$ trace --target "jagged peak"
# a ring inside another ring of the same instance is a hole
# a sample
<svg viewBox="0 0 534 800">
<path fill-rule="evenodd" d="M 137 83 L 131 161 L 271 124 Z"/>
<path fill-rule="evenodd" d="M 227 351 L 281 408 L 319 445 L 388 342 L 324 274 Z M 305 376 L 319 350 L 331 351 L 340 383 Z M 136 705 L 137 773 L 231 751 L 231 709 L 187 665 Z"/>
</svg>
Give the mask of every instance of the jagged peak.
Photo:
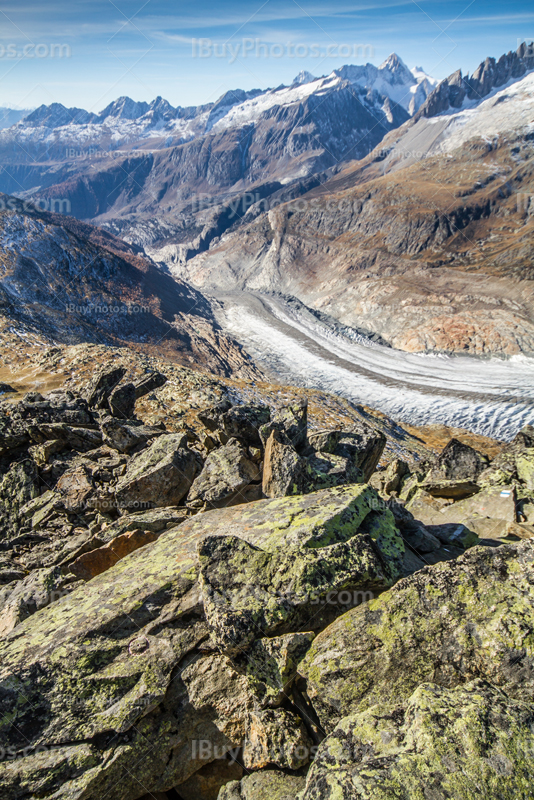
<svg viewBox="0 0 534 800">
<path fill-rule="evenodd" d="M 307 70 L 303 70 L 293 79 L 292 85 L 296 85 L 296 84 L 300 85 L 308 83 L 318 79 Z"/>
</svg>

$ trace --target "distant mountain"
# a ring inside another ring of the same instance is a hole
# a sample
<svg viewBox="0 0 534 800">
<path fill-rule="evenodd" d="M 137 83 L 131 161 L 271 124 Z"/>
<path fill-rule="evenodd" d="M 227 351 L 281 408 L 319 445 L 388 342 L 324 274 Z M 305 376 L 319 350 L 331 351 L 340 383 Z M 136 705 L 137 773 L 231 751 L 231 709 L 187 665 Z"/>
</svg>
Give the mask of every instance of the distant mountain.
<svg viewBox="0 0 534 800">
<path fill-rule="evenodd" d="M 341 78 L 368 89 L 372 89 L 382 95 L 386 95 L 393 101 L 402 106 L 412 115 L 417 111 L 437 85 L 437 80 L 428 75 L 420 67 L 410 71 L 398 55 L 392 54 L 379 67 L 369 64 L 362 66 L 346 66 L 334 72 Z"/>
<path fill-rule="evenodd" d="M 370 155 L 347 166 L 300 197 L 298 202 L 281 203 L 267 214 L 247 213 L 233 228 L 198 255 L 166 246 L 150 250 L 154 258 L 169 264 L 173 274 L 212 294 L 236 289 L 283 292 L 345 324 L 375 334 L 394 347 L 413 352 L 441 352 L 509 356 L 534 353 L 534 47 L 524 47 L 497 60 L 488 58 L 470 77 L 452 77 L 435 88 L 417 114 L 400 127 L 390 132 Z"/>
<path fill-rule="evenodd" d="M 8 107 L 0 107 L 0 129 L 8 128 L 12 126 L 28 115 L 31 112 L 27 109 L 23 110 L 7 108 Z"/>
<path fill-rule="evenodd" d="M 382 66 L 345 67 L 319 79 L 303 73 L 294 84 L 267 90 L 230 90 L 212 104 L 189 108 L 174 108 L 160 96 L 148 105 L 122 96 L 98 114 L 56 104 L 40 107 L 10 129 L 0 132 L 0 162 L 10 167 L 0 175 L 0 190 L 30 198 L 50 210 L 61 204 L 76 217 L 107 225 L 112 231 L 141 244 L 163 238 L 174 244 L 198 240 L 192 249 L 205 248 L 214 236 L 219 235 L 252 205 L 293 185 L 296 195 L 308 189 L 311 176 L 338 169 L 345 160 L 365 157 L 386 135 L 409 119 L 414 99 L 424 82 L 415 77 L 394 54 Z M 225 208 L 228 201 L 240 206 L 231 219 Z"/>
</svg>

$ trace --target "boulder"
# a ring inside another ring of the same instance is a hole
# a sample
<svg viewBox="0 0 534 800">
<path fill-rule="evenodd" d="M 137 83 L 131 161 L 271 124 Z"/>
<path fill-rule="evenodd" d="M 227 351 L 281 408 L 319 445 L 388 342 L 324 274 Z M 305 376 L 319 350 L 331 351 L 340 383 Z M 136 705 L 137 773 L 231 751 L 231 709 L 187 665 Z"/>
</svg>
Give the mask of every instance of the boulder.
<svg viewBox="0 0 534 800">
<path fill-rule="evenodd" d="M 304 788 L 305 778 L 274 770 L 264 770 L 247 775 L 239 782 L 232 782 L 223 787 L 217 800 L 295 800 L 300 790 Z"/>
<path fill-rule="evenodd" d="M 144 376 L 134 383 L 135 391 L 135 399 L 137 400 L 163 386 L 168 380 L 166 376 L 159 372 L 153 372 Z"/>
<path fill-rule="evenodd" d="M 284 433 L 274 428 L 266 439 L 263 472 L 262 489 L 264 496 L 272 498 L 305 493 L 310 485 L 307 462 L 297 452 Z"/>
<path fill-rule="evenodd" d="M 121 419 L 129 419 L 134 416 L 135 412 L 136 393 L 136 389 L 133 383 L 129 383 L 120 385 L 112 391 L 109 397 L 108 403 L 112 416 Z"/>
<path fill-rule="evenodd" d="M 56 491 L 60 496 L 66 510 L 72 513 L 76 513 L 84 511 L 87 506 L 87 502 L 94 490 L 91 478 L 91 474 L 85 466 L 77 466 L 70 470 L 67 470 L 59 480 L 56 486 Z"/>
<path fill-rule="evenodd" d="M 434 466 L 429 475 L 429 480 L 462 481 L 476 481 L 477 477 L 489 464 L 488 458 L 469 446 L 453 438 L 447 444 L 438 457 Z"/>
<path fill-rule="evenodd" d="M 271 419 L 269 423 L 260 428 L 260 433 L 264 447 L 273 429 L 276 430 L 284 435 L 286 440 L 290 444 L 299 452 L 307 446 L 307 428 L 308 424 L 307 411 L 308 408 L 307 399 L 302 399 L 281 407 L 271 412 Z"/>
<path fill-rule="evenodd" d="M 244 447 L 235 439 L 230 439 L 226 445 L 210 453 L 205 462 L 202 471 L 192 484 L 188 497 L 188 505 L 211 508 L 215 508 L 258 500 L 261 496 L 261 487 L 258 482 L 261 478 L 259 467 L 250 457 Z"/>
<path fill-rule="evenodd" d="M 144 448 L 148 442 L 164 434 L 164 430 L 139 424 L 121 422 L 113 417 L 105 417 L 101 423 L 101 428 L 104 444 L 116 450 L 121 453 L 131 454 L 138 452 Z"/>
<path fill-rule="evenodd" d="M 118 506 L 122 508 L 139 509 L 177 505 L 185 496 L 189 490 L 198 471 L 199 466 L 196 455 L 187 448 L 187 437 L 180 434 L 165 434 L 158 438 L 146 449 L 131 459 L 125 475 L 119 481 L 116 487 L 115 495 Z"/>
<path fill-rule="evenodd" d="M 396 702 L 392 710 L 387 710 L 378 705 L 362 712 L 343 718 L 328 737 L 321 743 L 307 776 L 305 787 L 297 800 L 338 800 L 402 798 L 468 798 L 481 797 L 485 800 L 529 797 L 534 776 L 534 732 L 532 726 L 532 706 L 511 698 L 501 691 L 479 679 L 454 688 L 446 688 L 433 683 L 422 683 L 405 702 Z"/>
<path fill-rule="evenodd" d="M 409 464 L 401 459 L 394 459 L 388 466 L 384 474 L 384 483 L 383 490 L 388 496 L 394 492 L 398 494 L 401 490 L 405 480 L 410 474 Z"/>
<path fill-rule="evenodd" d="M 281 705 L 291 691 L 291 686 L 297 674 L 298 663 L 302 660 L 315 636 L 314 632 L 302 632 L 264 638 L 255 641 L 246 653 L 238 653 L 236 663 L 243 668 L 247 675 L 251 686 L 262 707 L 275 707 Z"/>
<path fill-rule="evenodd" d="M 75 427 L 59 422 L 53 423 L 42 423 L 28 426 L 28 430 L 29 434 L 33 441 L 41 444 L 53 440 L 59 441 L 68 446 L 80 452 L 86 452 L 99 447 L 102 443 L 102 435 L 96 425 L 92 428 Z"/>
<path fill-rule="evenodd" d="M 360 482 L 367 482 L 373 474 L 382 455 L 386 444 L 386 437 L 381 432 L 362 422 L 354 423 L 350 430 L 344 431 L 322 431 L 311 433 L 307 436 L 311 450 L 323 454 L 329 454 L 347 460 L 347 467 L 357 474 Z"/>
<path fill-rule="evenodd" d="M 88 404 L 92 408 L 106 408 L 110 396 L 114 390 L 118 385 L 126 373 L 125 367 L 120 366 L 115 368 L 103 367 L 95 376 L 86 388 L 85 394 L 85 398 Z"/>
<path fill-rule="evenodd" d="M 283 707 L 260 707 L 266 696 L 255 695 L 253 686 L 266 683 L 267 650 L 256 682 L 214 647 L 214 628 L 207 626 L 198 576 L 204 565 L 198 561 L 197 549 L 207 536 L 225 541 L 230 531 L 256 552 L 278 558 L 290 552 L 301 564 L 311 555 L 310 589 L 314 588 L 319 566 L 326 578 L 337 570 L 350 571 L 351 561 L 341 562 L 334 547 L 354 541 L 385 571 L 395 573 L 401 545 L 388 512 L 384 512 L 382 530 L 376 524 L 376 515 L 366 502 L 374 493 L 363 485 L 292 498 L 268 500 L 197 515 L 124 558 L 109 569 L 21 622 L 0 644 L 0 739 L 4 748 L 20 757 L 0 762 L 0 782 L 3 799 L 16 800 L 22 795 L 50 800 L 99 800 L 107 795 L 117 800 L 134 800 L 143 792 L 167 792 L 185 782 L 198 770 L 247 744 L 242 757 L 255 764 L 264 763 L 266 741 L 278 734 L 283 766 L 301 764 L 308 749 L 303 721 L 290 697 Z M 300 655 L 288 642 L 273 651 L 279 674 L 293 675 Z M 321 626 L 322 607 L 314 605 L 305 624 Z M 271 606 L 285 603 L 271 590 Z M 256 639 L 266 638 L 259 630 Z M 294 691 L 291 683 L 284 691 Z"/>
<path fill-rule="evenodd" d="M 534 577 L 534 541 L 528 540 L 516 545 L 503 545 L 497 548 L 473 548 L 456 560 L 425 568 L 405 579 L 376 599 L 348 611 L 317 636 L 299 667 L 299 673 L 308 680 L 308 693 L 326 731 L 332 731 L 340 719 L 378 704 L 384 711 L 406 701 L 421 684 L 430 681 L 451 690 L 473 679 L 486 680 L 514 699 L 531 703 L 534 686 L 534 656 L 530 633 L 534 625 L 534 605 L 531 588 Z"/>
<path fill-rule="evenodd" d="M 268 406 L 244 406 L 233 406 L 227 411 L 223 413 L 220 419 L 220 426 L 226 437 L 239 439 L 249 446 L 260 447 L 262 443 L 260 433 L 261 428 L 270 421 L 270 410 Z"/>
<path fill-rule="evenodd" d="M 210 432 L 219 432 L 223 434 L 223 444 L 231 438 L 236 438 L 248 446 L 261 447 L 261 440 L 260 431 L 270 420 L 270 410 L 268 406 L 254 406 L 240 405 L 232 406 L 229 401 L 223 401 L 197 414 L 198 418 Z"/>
</svg>

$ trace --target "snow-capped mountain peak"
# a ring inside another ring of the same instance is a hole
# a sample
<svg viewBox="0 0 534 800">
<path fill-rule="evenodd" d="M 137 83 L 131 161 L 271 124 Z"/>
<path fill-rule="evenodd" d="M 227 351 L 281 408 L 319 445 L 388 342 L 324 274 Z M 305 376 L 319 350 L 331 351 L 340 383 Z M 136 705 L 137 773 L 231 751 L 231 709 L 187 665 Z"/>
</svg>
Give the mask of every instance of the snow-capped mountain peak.
<svg viewBox="0 0 534 800">
<path fill-rule="evenodd" d="M 110 104 L 103 110 L 99 116 L 102 121 L 109 117 L 117 119 L 128 119 L 133 120 L 139 118 L 149 111 L 150 107 L 148 103 L 144 102 L 137 102 L 126 96 L 119 98 Z"/>
<path fill-rule="evenodd" d="M 308 71 L 303 70 L 293 79 L 292 85 L 296 84 L 300 85 L 312 82 L 318 79 Z"/>
<path fill-rule="evenodd" d="M 371 89 L 387 97 L 392 101 L 400 105 L 412 115 L 417 111 L 437 84 L 436 80 L 427 75 L 424 71 L 417 69 L 417 74 L 409 69 L 399 56 L 393 53 L 378 67 L 368 63 L 362 66 L 354 65 L 346 65 L 332 73 L 343 79 L 367 89 Z"/>
</svg>

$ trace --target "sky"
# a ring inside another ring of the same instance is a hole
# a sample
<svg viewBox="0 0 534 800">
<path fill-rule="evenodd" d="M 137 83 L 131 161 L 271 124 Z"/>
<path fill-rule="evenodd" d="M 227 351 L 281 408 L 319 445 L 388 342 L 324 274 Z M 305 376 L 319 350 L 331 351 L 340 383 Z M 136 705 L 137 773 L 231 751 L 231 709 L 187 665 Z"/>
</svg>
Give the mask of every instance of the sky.
<svg viewBox="0 0 534 800">
<path fill-rule="evenodd" d="M 410 68 L 418 66 L 440 80 L 459 68 L 471 73 L 483 59 L 517 49 L 518 42 L 534 40 L 534 0 L 453 0 L 445 3 L 438 0 L 364 0 L 329 2 L 322 0 L 197 0 L 190 2 L 151 0 L 76 0 L 57 2 L 0 1 L 0 106 L 24 109 L 55 102 L 98 112 L 121 95 L 148 102 L 160 95 L 176 107 L 211 103 L 228 90 L 273 87 L 290 83 L 302 69 L 320 77 L 345 64 L 380 63 L 395 51 Z"/>
</svg>

